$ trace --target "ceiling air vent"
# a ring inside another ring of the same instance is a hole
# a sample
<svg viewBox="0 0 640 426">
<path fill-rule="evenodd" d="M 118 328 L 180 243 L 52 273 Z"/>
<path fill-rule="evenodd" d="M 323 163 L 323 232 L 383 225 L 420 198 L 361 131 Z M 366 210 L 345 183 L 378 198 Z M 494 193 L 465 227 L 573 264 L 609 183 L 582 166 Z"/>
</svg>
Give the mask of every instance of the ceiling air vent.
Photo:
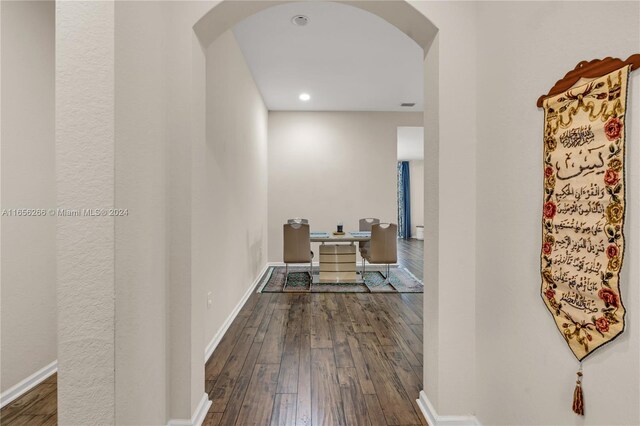
<svg viewBox="0 0 640 426">
<path fill-rule="evenodd" d="M 309 18 L 307 16 L 301 15 L 295 15 L 291 20 L 292 23 L 297 26 L 306 26 L 308 23 L 309 22 Z"/>
<path fill-rule="evenodd" d="M 400 107 L 414 107 L 415 105 L 415 103 L 405 102 L 407 103 L 401 103 Z"/>
</svg>

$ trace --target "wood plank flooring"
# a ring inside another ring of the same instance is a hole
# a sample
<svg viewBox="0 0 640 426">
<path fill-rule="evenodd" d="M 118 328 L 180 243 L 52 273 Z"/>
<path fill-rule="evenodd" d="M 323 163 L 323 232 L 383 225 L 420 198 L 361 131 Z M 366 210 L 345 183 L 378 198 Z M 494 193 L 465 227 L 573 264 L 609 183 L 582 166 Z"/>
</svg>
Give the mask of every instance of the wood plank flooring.
<svg viewBox="0 0 640 426">
<path fill-rule="evenodd" d="M 423 282 L 424 248 L 424 241 L 412 239 L 408 240 L 398 239 L 398 262 L 400 265 L 405 267 L 419 279 Z"/>
<path fill-rule="evenodd" d="M 206 389 L 213 403 L 204 425 L 315 425 L 347 426 L 356 425 L 426 425 L 415 401 L 422 387 L 422 294 L 343 294 L 333 293 L 293 294 L 271 293 L 252 295 L 205 367 Z M 423 274 L 423 241 L 400 241 L 398 245 L 399 263 L 421 279 Z"/>
<path fill-rule="evenodd" d="M 422 318 L 420 294 L 293 294 L 276 293 L 251 295 L 258 300 L 236 319 L 241 326 L 232 325 L 205 368 L 206 389 L 213 403 L 206 421 L 206 425 L 389 425 L 419 425 L 424 423 L 415 401 L 422 387 Z M 258 342 L 254 324 L 241 319 L 269 312 L 261 318 L 269 324 L 263 340 Z"/>
<path fill-rule="evenodd" d="M 31 390 L 3 408 L 0 412 L 0 424 L 9 426 L 38 425 L 49 426 L 57 424 L 57 376 L 54 374 L 43 382 Z"/>
<path fill-rule="evenodd" d="M 213 402 L 204 425 L 329 425 L 333 426 L 370 425 L 422 425 L 426 424 L 415 402 L 422 387 L 422 294 L 252 294 L 205 366 L 205 388 Z M 56 425 L 56 375 L 49 379 L 0 411 L 0 425 Z M 422 274 L 423 241 L 398 241 L 399 263 L 421 279 Z"/>
</svg>

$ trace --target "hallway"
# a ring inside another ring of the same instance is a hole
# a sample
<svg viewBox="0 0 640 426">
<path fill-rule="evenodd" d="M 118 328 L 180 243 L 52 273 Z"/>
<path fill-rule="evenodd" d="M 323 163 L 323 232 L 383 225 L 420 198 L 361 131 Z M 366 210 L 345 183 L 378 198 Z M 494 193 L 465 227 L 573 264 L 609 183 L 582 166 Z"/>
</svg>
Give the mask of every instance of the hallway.
<svg viewBox="0 0 640 426">
<path fill-rule="evenodd" d="M 213 403 L 204 425 L 276 424 L 281 425 L 417 425 L 425 423 L 415 402 L 422 387 L 422 302 L 422 294 L 261 294 L 253 293 L 234 321 L 205 367 L 205 389 Z M 0 426 L 56 425 L 56 379 L 55 375 L 0 411 Z M 398 262 L 422 279 L 423 240 L 398 240 Z"/>
<path fill-rule="evenodd" d="M 0 1 L 0 425 L 155 425 L 177 426 L 273 424 L 386 425 L 436 425 L 640 425 L 640 148 L 640 0 L 554 2 L 410 0 Z M 376 218 L 427 241 L 397 241 L 393 232 L 360 233 Z M 310 287 L 304 273 L 285 278 L 286 262 L 297 273 L 310 264 L 324 286 Z M 365 284 L 356 279 L 363 253 L 374 265 Z M 375 272 L 391 262 L 403 266 L 386 282 Z M 352 240 L 370 248 L 366 252 L 339 247 Z M 290 219 L 305 219 L 310 226 L 288 227 Z M 392 288 L 424 293 L 384 293 Z"/>
</svg>

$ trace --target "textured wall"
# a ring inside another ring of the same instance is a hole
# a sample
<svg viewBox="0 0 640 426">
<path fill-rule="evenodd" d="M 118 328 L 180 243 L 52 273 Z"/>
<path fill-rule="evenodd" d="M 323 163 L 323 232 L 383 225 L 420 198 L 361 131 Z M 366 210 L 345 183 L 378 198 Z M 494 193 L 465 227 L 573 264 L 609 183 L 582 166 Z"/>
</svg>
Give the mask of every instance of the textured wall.
<svg viewBox="0 0 640 426">
<path fill-rule="evenodd" d="M 2 46 L 2 71 L 1 163 L 2 176 L 1 209 L 23 208 L 50 209 L 56 206 L 54 158 L 54 57 L 55 3 L 33 1 L 29 2 L 2 2 Z M 1 341 L 0 383 L 2 392 L 56 360 L 56 267 L 55 248 L 56 220 L 53 215 L 42 217 L 2 217 L 1 294 Z M 24 27 L 33 28 L 25 33 Z"/>
<path fill-rule="evenodd" d="M 57 200 L 59 208 L 108 208 L 114 205 L 114 5 L 111 0 L 99 2 L 57 2 L 56 7 L 56 152 Z M 59 372 L 58 385 L 59 425 L 85 425 L 114 423 L 114 229 L 113 216 L 95 217 L 59 217 L 57 223 L 58 350 Z"/>
</svg>

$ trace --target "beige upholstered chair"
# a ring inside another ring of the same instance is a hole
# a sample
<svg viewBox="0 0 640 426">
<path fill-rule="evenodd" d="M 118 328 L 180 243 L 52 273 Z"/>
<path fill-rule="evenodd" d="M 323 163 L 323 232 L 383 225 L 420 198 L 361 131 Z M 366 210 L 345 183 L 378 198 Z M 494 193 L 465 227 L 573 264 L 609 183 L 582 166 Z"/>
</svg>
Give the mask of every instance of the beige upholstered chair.
<svg viewBox="0 0 640 426">
<path fill-rule="evenodd" d="M 397 262 L 397 224 L 383 224 L 379 223 L 371 225 L 371 239 L 369 249 L 365 252 L 364 257 L 370 264 L 387 264 L 386 275 L 381 274 L 389 283 L 389 273 L 390 269 L 389 265 Z M 363 268 L 363 280 L 365 270 Z"/>
<path fill-rule="evenodd" d="M 364 218 L 359 220 L 359 231 L 365 231 L 370 232 L 373 224 L 377 224 L 381 221 L 377 218 Z M 365 265 L 365 255 L 369 249 L 370 245 L 369 240 L 365 242 L 359 242 L 359 250 L 362 257 L 362 270 L 364 273 Z"/>
<path fill-rule="evenodd" d="M 313 281 L 313 267 L 312 260 L 315 254 L 311 251 L 310 238 L 310 229 L 308 223 L 289 223 L 283 225 L 283 234 L 284 238 L 283 251 L 283 260 L 286 266 L 284 287 L 286 287 L 288 280 L 288 268 L 289 264 L 309 263 L 310 268 L 309 273 L 311 284 Z"/>
</svg>

